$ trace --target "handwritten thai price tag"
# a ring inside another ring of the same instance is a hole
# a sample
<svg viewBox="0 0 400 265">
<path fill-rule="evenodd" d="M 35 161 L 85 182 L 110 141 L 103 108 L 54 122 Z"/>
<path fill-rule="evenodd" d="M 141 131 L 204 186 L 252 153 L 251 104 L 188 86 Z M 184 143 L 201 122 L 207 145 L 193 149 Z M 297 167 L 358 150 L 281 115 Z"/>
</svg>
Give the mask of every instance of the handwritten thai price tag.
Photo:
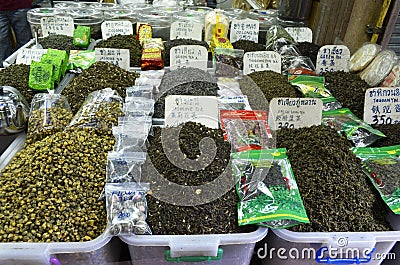
<svg viewBox="0 0 400 265">
<path fill-rule="evenodd" d="M 295 41 L 300 42 L 312 42 L 312 37 L 313 37 L 311 29 L 307 27 L 286 27 L 285 29 L 291 36 Z"/>
<path fill-rule="evenodd" d="M 104 21 L 101 25 L 102 37 L 104 40 L 107 39 L 112 36 L 119 35 L 132 35 L 133 33 L 133 29 L 132 24 L 130 21 L 126 20 L 121 20 L 117 21 Z"/>
<path fill-rule="evenodd" d="M 47 49 L 23 49 L 18 52 L 16 60 L 16 64 L 23 64 L 30 65 L 32 61 L 40 61 L 43 54 L 47 53 Z"/>
<path fill-rule="evenodd" d="M 40 21 L 41 21 L 41 25 L 43 36 L 46 37 L 51 34 L 54 34 L 65 35 L 73 37 L 74 29 L 74 25 L 72 17 L 66 16 L 56 16 L 54 17 L 42 17 Z"/>
<path fill-rule="evenodd" d="M 257 20 L 246 19 L 244 20 L 236 20 L 234 19 L 231 24 L 230 33 L 230 40 L 231 42 L 235 42 L 239 40 L 249 40 L 258 43 L 259 23 Z"/>
<path fill-rule="evenodd" d="M 377 87 L 368 89 L 365 94 L 364 115 L 363 119 L 366 123 L 371 124 L 396 124 L 400 123 L 400 87 Z"/>
<path fill-rule="evenodd" d="M 102 48 L 95 48 L 95 53 L 96 61 L 104 61 L 112 63 L 117 66 L 124 69 L 128 70 L 130 66 L 130 57 L 129 50 L 127 49 L 122 49 Z"/>
<path fill-rule="evenodd" d="M 202 39 L 202 26 L 200 23 L 185 21 L 186 22 L 180 21 L 176 21 L 171 24 L 170 37 L 171 40 L 176 39 L 191 39 L 201 41 Z"/>
<path fill-rule="evenodd" d="M 271 70 L 278 73 L 281 73 L 281 55 L 276 52 L 270 51 L 260 51 L 256 52 L 248 52 L 244 54 L 243 74 L 247 75 L 248 74 L 254 72 L 267 70 Z"/>
<path fill-rule="evenodd" d="M 321 47 L 318 53 L 316 65 L 316 71 L 318 75 L 325 72 L 342 71 L 348 72 L 349 70 L 350 51 L 346 46 L 342 45 L 326 45 Z"/>
<path fill-rule="evenodd" d="M 188 67 L 192 67 L 201 69 L 205 71 L 207 70 L 208 55 L 208 51 L 204 46 L 196 45 L 182 45 L 171 48 L 170 53 L 170 69 L 175 70 L 179 68 Z"/>
</svg>

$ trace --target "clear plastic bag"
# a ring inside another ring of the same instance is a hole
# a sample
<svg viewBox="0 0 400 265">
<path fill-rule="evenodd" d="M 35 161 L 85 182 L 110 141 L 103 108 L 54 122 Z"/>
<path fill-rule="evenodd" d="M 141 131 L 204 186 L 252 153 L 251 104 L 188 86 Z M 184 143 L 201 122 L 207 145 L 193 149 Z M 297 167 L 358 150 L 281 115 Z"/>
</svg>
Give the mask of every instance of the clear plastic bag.
<svg viewBox="0 0 400 265">
<path fill-rule="evenodd" d="M 350 57 L 349 66 L 349 71 L 355 72 L 362 71 L 375 57 L 380 51 L 381 50 L 381 46 L 373 43 L 365 43 Z"/>
<path fill-rule="evenodd" d="M 153 86 L 149 85 L 144 85 L 142 86 L 137 86 L 127 87 L 126 90 L 126 96 L 125 100 L 126 102 L 131 100 L 131 98 L 135 98 L 140 97 L 149 99 L 153 99 Z"/>
<path fill-rule="evenodd" d="M 289 66 L 285 70 L 288 74 L 305 75 L 316 75 L 315 68 L 315 67 L 310 58 L 306 56 L 300 56 L 292 58 L 291 58 L 289 62 Z"/>
<path fill-rule="evenodd" d="M 216 74 L 217 77 L 229 77 L 233 78 L 242 76 L 244 50 L 238 49 L 234 49 L 216 48 L 214 52 L 214 59 Z"/>
<path fill-rule="evenodd" d="M 140 74 L 140 78 L 158 79 L 162 79 L 165 73 L 165 70 L 149 70 L 145 71 L 141 71 Z"/>
<path fill-rule="evenodd" d="M 137 152 L 144 149 L 147 138 L 149 134 L 150 129 L 152 125 L 150 120 L 150 124 L 141 122 L 137 122 L 131 121 L 118 126 L 112 127 L 113 135 L 115 139 L 114 151 L 133 152 Z"/>
<path fill-rule="evenodd" d="M 162 79 L 153 79 L 150 77 L 140 77 L 135 79 L 135 85 L 138 86 L 143 86 L 148 85 L 153 86 L 153 93 L 158 93 L 159 91 L 159 87 L 161 83 Z"/>
<path fill-rule="evenodd" d="M 106 182 L 109 183 L 139 182 L 141 177 L 141 168 L 144 163 L 146 159 L 146 152 L 124 152 L 120 151 L 118 152 L 112 151 L 114 152 L 108 152 L 107 160 L 106 175 Z"/>
<path fill-rule="evenodd" d="M 397 57 L 394 51 L 389 49 L 387 49 L 378 53 L 371 63 L 360 73 L 360 77 L 365 81 L 372 87 L 379 85 L 385 78 L 390 72 L 397 61 Z"/>
<path fill-rule="evenodd" d="M 129 101 L 124 104 L 123 109 L 124 112 L 126 116 L 132 116 L 130 117 L 141 116 L 152 116 L 154 112 L 154 107 L 155 101 L 151 99 L 141 98 L 131 98 Z"/>
<path fill-rule="evenodd" d="M 286 45 L 297 45 L 297 43 L 285 29 L 285 28 L 279 25 L 272 25 L 268 30 L 266 34 L 266 50 L 273 50 L 279 52 L 280 48 Z"/>
<path fill-rule="evenodd" d="M 70 122 L 73 116 L 70 106 L 65 96 L 60 94 L 48 93 L 39 93 L 34 96 L 31 103 L 31 108 L 29 118 L 26 144 L 31 144 L 57 132 L 63 131 Z"/>
<path fill-rule="evenodd" d="M 149 183 L 106 183 L 105 186 L 106 204 L 107 214 L 107 234 L 112 236 L 119 235 L 130 235 L 134 234 L 139 235 L 147 234 L 148 235 L 152 234 L 151 230 L 146 221 L 147 217 L 147 209 L 148 211 L 146 196 L 150 187 Z"/>
<path fill-rule="evenodd" d="M 118 95 L 117 91 L 113 90 L 110 88 L 106 88 L 91 93 L 86 99 L 83 104 L 70 123 L 67 128 L 75 128 L 96 129 L 99 133 L 108 134 L 112 134 L 112 126 L 117 125 L 119 116 L 123 116 L 124 114 L 122 110 L 123 99 Z"/>
<path fill-rule="evenodd" d="M 227 36 L 229 28 L 229 21 L 228 17 L 224 15 L 222 10 L 217 9 L 207 13 L 205 16 L 204 40 L 204 41 L 208 42 L 211 41 L 212 37 L 215 36 L 227 38 Z"/>
</svg>

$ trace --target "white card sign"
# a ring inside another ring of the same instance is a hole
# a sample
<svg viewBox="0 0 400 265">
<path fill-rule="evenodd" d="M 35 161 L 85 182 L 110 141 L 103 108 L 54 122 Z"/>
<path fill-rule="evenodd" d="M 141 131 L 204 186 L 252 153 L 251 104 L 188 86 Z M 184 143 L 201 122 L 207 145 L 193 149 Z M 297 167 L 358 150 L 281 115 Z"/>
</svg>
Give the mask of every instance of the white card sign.
<svg viewBox="0 0 400 265">
<path fill-rule="evenodd" d="M 278 73 L 281 73 L 281 55 L 276 52 L 270 51 L 258 51 L 256 52 L 248 52 L 244 54 L 243 70 L 243 74 L 247 75 L 248 74 L 254 72 L 267 70 L 271 70 Z"/>
<path fill-rule="evenodd" d="M 285 29 L 291 36 L 295 41 L 300 42 L 312 42 L 312 37 L 313 37 L 311 29 L 307 27 L 286 27 Z"/>
<path fill-rule="evenodd" d="M 122 49 L 102 48 L 95 48 L 95 53 L 96 61 L 104 61 L 112 63 L 117 66 L 124 69 L 128 70 L 130 66 L 130 57 L 129 50 L 127 49 Z"/>
<path fill-rule="evenodd" d="M 321 47 L 318 53 L 316 65 L 316 69 L 317 75 L 324 72 L 343 71 L 348 72 L 349 70 L 350 51 L 347 46 L 341 45 L 326 45 Z"/>
<path fill-rule="evenodd" d="M 235 42 L 238 40 L 249 40 L 257 43 L 258 41 L 259 26 L 259 22 L 256 20 L 249 19 L 239 20 L 234 19 L 231 24 L 230 33 L 230 40 L 231 42 Z"/>
<path fill-rule="evenodd" d="M 272 130 L 277 130 L 283 128 L 297 128 L 308 127 L 314 125 L 321 125 L 323 103 L 321 99 L 315 98 L 273 98 L 270 103 L 269 119 L 268 123 Z"/>
<path fill-rule="evenodd" d="M 171 48 L 170 53 L 170 69 L 175 70 L 179 68 L 188 67 L 192 67 L 201 69 L 205 71 L 207 70 L 208 55 L 208 51 L 204 46 L 196 45 L 182 45 Z"/>
<path fill-rule="evenodd" d="M 365 94 L 364 115 L 363 120 L 369 124 L 396 124 L 400 123 L 400 87 L 377 87 L 368 89 Z"/>
<path fill-rule="evenodd" d="M 210 128 L 218 129 L 219 124 L 218 113 L 218 102 L 217 97 L 209 96 L 189 96 L 175 95 L 171 95 L 166 97 L 165 102 L 165 126 L 175 126 L 189 121 L 196 122 L 200 123 Z"/>
<path fill-rule="evenodd" d="M 57 16 L 53 17 L 42 17 L 40 21 L 41 21 L 41 27 L 44 38 L 51 34 L 54 34 L 65 35 L 73 37 L 74 29 L 74 25 L 73 18 L 69 16 Z"/>
<path fill-rule="evenodd" d="M 126 20 L 121 20 L 117 21 L 104 21 L 101 25 L 102 37 L 104 40 L 107 39 L 112 36 L 119 35 L 132 35 L 133 33 L 133 29 L 132 24 L 130 21 Z"/>
<path fill-rule="evenodd" d="M 32 61 L 40 61 L 43 54 L 47 53 L 47 49 L 23 49 L 18 52 L 16 60 L 16 64 L 23 64 L 30 65 Z"/>
<path fill-rule="evenodd" d="M 202 24 L 194 22 L 190 22 L 176 21 L 171 24 L 170 37 L 171 40 L 180 38 L 181 39 L 191 39 L 201 41 L 202 39 Z"/>
</svg>

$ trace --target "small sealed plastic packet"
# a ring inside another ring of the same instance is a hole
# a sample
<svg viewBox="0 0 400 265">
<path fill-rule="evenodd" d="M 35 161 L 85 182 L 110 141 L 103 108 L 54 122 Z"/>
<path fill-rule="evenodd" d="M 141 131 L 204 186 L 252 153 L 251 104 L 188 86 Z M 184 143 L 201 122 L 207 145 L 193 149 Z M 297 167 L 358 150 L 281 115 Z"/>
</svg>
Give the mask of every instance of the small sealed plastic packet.
<svg viewBox="0 0 400 265">
<path fill-rule="evenodd" d="M 380 138 L 386 137 L 383 133 L 378 130 L 374 129 L 368 124 L 364 121 L 355 116 L 348 108 L 343 108 L 341 109 L 326 111 L 322 112 L 322 123 L 335 129 L 339 132 L 344 133 L 349 141 L 350 140 L 357 147 L 365 147 L 370 145 Z"/>
<path fill-rule="evenodd" d="M 367 174 L 384 201 L 395 214 L 400 214 L 400 180 L 399 176 L 400 172 L 400 145 L 392 146 L 376 148 L 361 147 L 352 149 L 356 156 L 362 160 L 364 172 Z"/>
<path fill-rule="evenodd" d="M 137 182 L 139 182 L 141 177 L 141 168 L 144 163 L 146 159 L 146 152 L 125 152 L 121 151 L 117 152 L 113 151 L 108 153 L 107 159 L 106 178 L 106 182 L 109 183 Z"/>
<path fill-rule="evenodd" d="M 32 61 L 30 66 L 29 79 L 29 87 L 35 90 L 42 90 L 40 91 L 53 90 L 54 88 L 54 81 L 53 76 L 54 68 L 53 64 L 41 62 Z"/>
<path fill-rule="evenodd" d="M 125 100 L 126 102 L 131 100 L 133 97 L 133 99 L 139 97 L 150 99 L 153 99 L 153 86 L 151 85 L 143 85 L 141 86 L 137 86 L 127 87 L 126 90 L 126 96 Z"/>
<path fill-rule="evenodd" d="M 87 48 L 89 45 L 91 41 L 90 28 L 91 27 L 87 26 L 78 25 L 76 29 L 74 30 L 73 39 L 73 43 L 76 47 L 83 48 Z"/>
<path fill-rule="evenodd" d="M 240 201 L 238 204 L 238 225 L 257 224 L 272 228 L 285 228 L 300 224 L 309 222 L 294 176 L 291 166 L 286 154 L 286 149 L 280 147 L 279 149 L 259 150 L 254 150 L 232 154 L 232 167 L 233 173 L 236 178 L 236 188 Z"/>
<path fill-rule="evenodd" d="M 146 196 L 150 187 L 149 183 L 139 183 L 133 182 L 131 183 L 106 183 L 105 186 L 106 206 L 107 212 L 107 220 L 108 222 L 106 231 L 107 236 L 126 235 L 133 235 L 131 234 L 142 235 L 146 234 L 148 235 L 152 234 L 151 230 L 146 221 L 147 217 L 147 209 L 148 211 Z"/>
<path fill-rule="evenodd" d="M 153 99 L 141 98 L 132 98 L 123 105 L 123 110 L 126 116 L 151 116 L 154 112 L 154 106 L 155 102 Z"/>
<path fill-rule="evenodd" d="M 145 143 L 149 134 L 150 129 L 151 125 L 151 120 L 149 124 L 141 122 L 135 122 L 131 122 L 122 124 L 122 125 L 112 127 L 113 135 L 115 139 L 114 151 L 124 151 L 122 152 L 143 150 L 145 146 Z"/>
<path fill-rule="evenodd" d="M 285 28 L 279 25 L 272 25 L 268 30 L 266 34 L 266 50 L 273 50 L 278 52 L 282 46 L 286 45 L 297 45 L 297 43 L 285 29 Z"/>
<path fill-rule="evenodd" d="M 365 43 L 350 57 L 349 66 L 349 71 L 354 72 L 356 72 L 361 71 L 367 67 L 367 66 L 375 57 L 380 51 L 381 50 L 381 46 L 373 43 Z"/>
<path fill-rule="evenodd" d="M 365 81 L 372 87 L 379 85 L 385 78 L 390 72 L 397 61 L 396 53 L 393 50 L 387 49 L 386 50 L 380 51 L 369 65 L 359 74 L 361 78 Z"/>
<path fill-rule="evenodd" d="M 215 72 L 217 77 L 229 77 L 233 78 L 242 76 L 244 50 L 236 49 L 216 48 L 214 52 L 214 56 Z"/>
</svg>

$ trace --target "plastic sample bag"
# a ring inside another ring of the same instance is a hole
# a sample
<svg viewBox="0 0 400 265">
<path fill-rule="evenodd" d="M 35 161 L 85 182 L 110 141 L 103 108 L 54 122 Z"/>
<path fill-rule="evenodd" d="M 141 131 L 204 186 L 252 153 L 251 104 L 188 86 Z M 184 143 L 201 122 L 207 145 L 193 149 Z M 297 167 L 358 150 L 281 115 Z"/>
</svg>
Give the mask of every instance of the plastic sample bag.
<svg viewBox="0 0 400 265">
<path fill-rule="evenodd" d="M 139 98 L 130 98 L 123 106 L 123 110 L 126 116 L 134 116 L 132 117 L 139 116 L 152 116 L 154 112 L 154 106 L 155 102 L 153 99 Z"/>
<path fill-rule="evenodd" d="M 373 43 L 365 43 L 350 57 L 349 66 L 349 71 L 356 72 L 360 71 L 366 68 L 367 66 L 375 57 L 380 51 L 381 50 L 381 46 Z"/>
<path fill-rule="evenodd" d="M 113 152 L 108 152 L 107 160 L 106 175 L 106 182 L 109 183 L 139 182 L 141 177 L 142 167 L 146 159 L 146 152 L 125 152 L 121 151 L 117 152 Z"/>
<path fill-rule="evenodd" d="M 135 235 L 151 234 L 151 230 L 146 221 L 147 215 L 147 204 L 146 195 L 150 187 L 149 183 L 106 183 L 105 186 L 106 204 L 107 214 L 107 235 L 115 236 L 116 235 L 128 235 L 137 234 Z"/>
<path fill-rule="evenodd" d="M 136 122 L 132 120 L 131 122 L 128 122 L 112 127 L 113 135 L 115 139 L 114 151 L 123 151 L 125 152 L 130 151 L 134 151 L 143 150 L 145 147 L 145 143 L 147 139 L 150 129 L 152 125 L 151 120 L 147 123 L 140 121 Z"/>
<path fill-rule="evenodd" d="M 393 50 L 388 49 L 380 52 L 376 56 L 373 60 L 360 74 L 361 79 L 365 81 L 372 87 L 379 85 L 385 78 L 390 72 L 397 61 L 397 56 Z"/>
<path fill-rule="evenodd" d="M 285 29 L 285 28 L 279 25 L 272 25 L 268 30 L 266 34 L 266 50 L 273 50 L 278 52 L 281 48 L 282 47 L 286 45 L 297 45 L 297 43 Z"/>
<path fill-rule="evenodd" d="M 218 77 L 231 77 L 229 78 L 239 77 L 242 75 L 244 50 L 236 49 L 216 48 L 214 52 L 214 60 L 216 75 Z"/>
<path fill-rule="evenodd" d="M 286 155 L 286 149 L 280 147 L 279 149 L 261 150 L 255 150 L 232 154 L 232 165 L 233 173 L 237 180 L 236 188 L 240 201 L 238 204 L 238 225 L 257 224 L 267 226 L 271 228 L 285 228 L 302 223 L 309 223 L 309 222 L 294 176 L 290 163 Z"/>
<path fill-rule="evenodd" d="M 145 85 L 141 86 L 137 86 L 127 87 L 126 90 L 126 96 L 125 100 L 126 102 L 131 100 L 132 98 L 143 97 L 141 98 L 153 99 L 153 86 L 149 85 Z"/>
<path fill-rule="evenodd" d="M 344 133 L 349 141 L 350 140 L 357 147 L 365 147 L 370 145 L 380 138 L 386 137 L 383 133 L 378 130 L 374 129 L 368 124 L 354 115 L 348 108 L 343 108 L 341 109 L 322 112 L 322 123 L 335 129 L 339 132 Z"/>
<path fill-rule="evenodd" d="M 399 176 L 400 168 L 400 145 L 394 146 L 376 148 L 353 148 L 353 152 L 362 160 L 364 172 L 368 175 L 384 201 L 395 214 L 400 214 L 400 180 Z"/>
</svg>

